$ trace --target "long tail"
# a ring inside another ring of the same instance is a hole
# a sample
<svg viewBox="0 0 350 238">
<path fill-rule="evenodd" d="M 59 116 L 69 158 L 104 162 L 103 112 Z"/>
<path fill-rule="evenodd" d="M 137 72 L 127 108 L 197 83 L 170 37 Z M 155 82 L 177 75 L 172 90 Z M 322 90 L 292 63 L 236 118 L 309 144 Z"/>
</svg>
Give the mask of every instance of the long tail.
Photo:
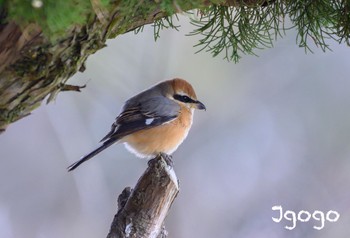
<svg viewBox="0 0 350 238">
<path fill-rule="evenodd" d="M 74 163 L 67 168 L 68 170 L 68 172 L 73 170 L 86 161 L 90 159 L 113 144 L 119 140 L 116 138 L 110 138 L 110 139 L 106 141 L 99 147 L 83 157 L 79 160 Z"/>
</svg>

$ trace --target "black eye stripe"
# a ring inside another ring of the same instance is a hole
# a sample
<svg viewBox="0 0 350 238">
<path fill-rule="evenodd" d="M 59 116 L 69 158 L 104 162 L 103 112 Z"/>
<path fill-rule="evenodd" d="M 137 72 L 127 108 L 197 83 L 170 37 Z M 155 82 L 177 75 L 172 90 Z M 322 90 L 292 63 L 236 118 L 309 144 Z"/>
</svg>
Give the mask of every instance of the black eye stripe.
<svg viewBox="0 0 350 238">
<path fill-rule="evenodd" d="M 196 101 L 185 95 L 183 95 L 175 94 L 174 96 L 174 100 L 175 99 L 182 102 L 187 103 L 195 103 Z"/>
</svg>

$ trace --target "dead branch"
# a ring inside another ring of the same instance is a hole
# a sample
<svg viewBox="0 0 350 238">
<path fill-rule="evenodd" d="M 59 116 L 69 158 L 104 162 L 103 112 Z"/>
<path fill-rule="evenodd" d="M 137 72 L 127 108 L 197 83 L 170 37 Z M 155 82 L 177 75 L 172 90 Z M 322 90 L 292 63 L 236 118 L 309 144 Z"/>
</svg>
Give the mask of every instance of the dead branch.
<svg viewBox="0 0 350 238">
<path fill-rule="evenodd" d="M 120 195 L 118 199 L 118 211 L 114 218 L 107 238 L 122 238 L 126 237 L 133 238 L 155 238 L 166 237 L 167 233 L 163 225 L 166 215 L 179 191 L 178 181 L 171 162 L 170 164 L 167 155 L 161 155 L 149 161 L 149 167 L 148 167 L 137 183 L 134 189 L 127 187 Z"/>
</svg>

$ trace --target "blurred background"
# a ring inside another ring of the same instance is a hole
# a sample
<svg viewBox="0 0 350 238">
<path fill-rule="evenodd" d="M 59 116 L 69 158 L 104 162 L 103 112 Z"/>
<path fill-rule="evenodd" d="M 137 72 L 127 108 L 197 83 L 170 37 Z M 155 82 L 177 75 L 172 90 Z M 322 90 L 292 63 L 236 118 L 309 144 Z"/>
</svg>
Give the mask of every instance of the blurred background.
<svg viewBox="0 0 350 238">
<path fill-rule="evenodd" d="M 67 174 L 66 167 L 97 146 L 99 141 L 108 131 L 125 100 L 136 93 L 162 80 L 180 77 L 187 79 L 195 88 L 199 99 L 207 105 L 207 112 L 199 111 L 195 113 L 194 123 L 187 139 L 174 154 L 175 170 L 180 181 L 180 191 L 166 220 L 166 226 L 171 238 L 288 237 L 350 237 L 350 143 L 350 48 L 330 41 L 332 50 L 324 53 L 318 48 L 313 55 L 296 46 L 296 33 L 291 29 L 283 39 L 276 40 L 274 48 L 255 51 L 260 57 L 244 56 L 238 64 L 223 60 L 223 55 L 213 59 L 209 53 L 194 54 L 199 37 L 184 36 L 193 29 L 186 17 L 180 17 L 180 31 L 163 30 L 159 40 L 154 42 L 152 26 L 147 26 L 140 34 L 129 33 L 107 42 L 108 46 L 89 58 L 85 72 L 76 74 L 68 83 L 87 86 L 81 93 L 65 92 L 59 94 L 57 100 L 34 111 L 32 115 L 13 124 L 0 137 L 1 164 L 0 169 L 0 238 L 19 238 L 106 237 L 116 210 L 116 198 L 127 185 L 133 187 L 147 166 L 147 161 L 138 159 L 124 149 L 124 145 L 114 145 L 73 172 Z M 295 230 L 286 230 L 285 225 L 291 226 L 291 222 L 284 219 L 278 224 L 271 220 L 279 214 L 271 208 L 279 205 L 288 210 L 324 211 L 335 210 L 341 215 L 336 223 L 325 222 L 323 230 L 315 230 L 313 226 L 320 226 L 320 221 L 297 222 Z"/>
</svg>

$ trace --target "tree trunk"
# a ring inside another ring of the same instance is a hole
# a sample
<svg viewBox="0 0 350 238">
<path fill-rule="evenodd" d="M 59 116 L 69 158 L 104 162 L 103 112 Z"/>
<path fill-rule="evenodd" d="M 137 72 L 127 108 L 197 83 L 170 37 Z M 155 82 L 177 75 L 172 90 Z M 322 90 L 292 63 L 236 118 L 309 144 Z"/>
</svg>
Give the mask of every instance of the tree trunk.
<svg viewBox="0 0 350 238">
<path fill-rule="evenodd" d="M 172 166 L 172 163 L 169 163 L 170 159 L 166 159 L 166 155 L 161 155 L 149 161 L 149 166 L 139 180 L 134 189 L 126 188 L 124 190 L 118 199 L 118 211 L 114 218 L 107 238 L 122 238 L 126 237 L 135 238 L 147 238 L 166 237 L 167 233 L 165 230 L 163 223 L 170 207 L 179 191 L 178 182 L 177 178 Z"/>
</svg>

